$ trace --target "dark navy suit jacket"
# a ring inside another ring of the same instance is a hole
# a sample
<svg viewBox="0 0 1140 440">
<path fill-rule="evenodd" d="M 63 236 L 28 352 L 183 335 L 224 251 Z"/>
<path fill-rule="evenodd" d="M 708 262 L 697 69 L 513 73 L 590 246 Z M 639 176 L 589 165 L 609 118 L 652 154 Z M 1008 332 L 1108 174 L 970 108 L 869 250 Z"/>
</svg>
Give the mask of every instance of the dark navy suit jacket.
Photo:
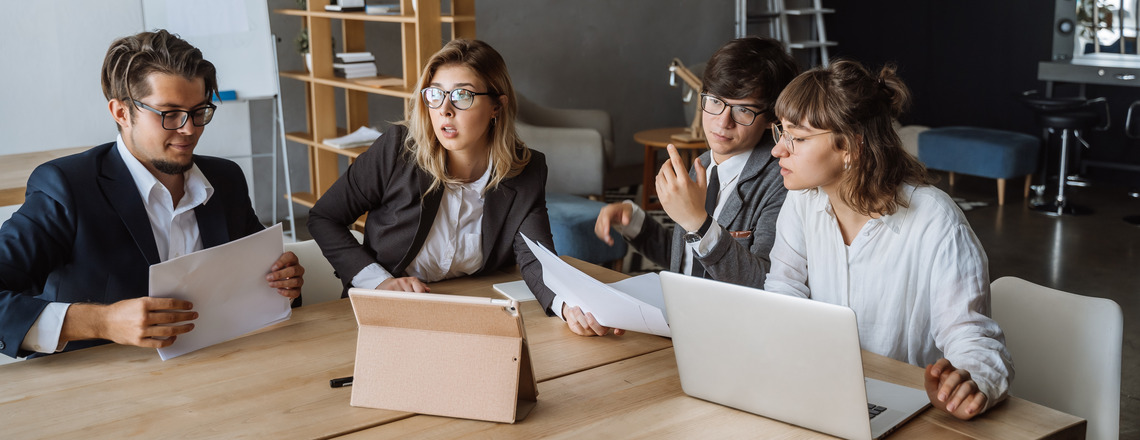
<svg viewBox="0 0 1140 440">
<path fill-rule="evenodd" d="M 87 302 L 105 304 L 148 295 L 149 265 L 160 262 L 156 244 L 142 198 L 113 141 L 78 154 L 53 160 L 36 168 L 28 180 L 25 204 L 0 229 L 0 353 L 11 357 L 29 355 L 19 347 L 27 332 L 49 302 Z M 208 248 L 243 237 L 263 229 L 252 208 L 244 175 L 236 163 L 220 158 L 195 156 L 194 161 L 214 188 L 212 198 L 195 209 L 203 246 Z M 68 351 L 108 342 L 96 340 L 71 342 L 65 347 Z"/>
</svg>

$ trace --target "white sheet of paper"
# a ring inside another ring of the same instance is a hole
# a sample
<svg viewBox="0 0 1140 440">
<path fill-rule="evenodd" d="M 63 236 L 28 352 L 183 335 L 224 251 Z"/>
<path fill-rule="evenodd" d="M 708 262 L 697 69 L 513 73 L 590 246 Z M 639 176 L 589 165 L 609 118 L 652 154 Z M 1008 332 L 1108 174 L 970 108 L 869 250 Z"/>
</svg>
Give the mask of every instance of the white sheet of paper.
<svg viewBox="0 0 1140 440">
<path fill-rule="evenodd" d="M 493 284 L 493 288 L 498 292 L 510 298 L 520 302 L 537 300 L 524 281 L 526 280 L 519 280 L 510 282 Z"/>
<path fill-rule="evenodd" d="M 637 298 L 655 298 L 650 302 L 664 305 L 663 294 L 656 274 L 641 275 L 615 284 L 621 286 L 624 291 L 601 282 L 575 268 L 559 258 L 543 246 L 534 242 L 524 235 L 524 240 L 543 266 L 543 282 L 557 295 L 562 296 L 564 301 L 576 305 L 593 314 L 600 324 L 607 327 L 617 328 L 669 337 L 671 333 L 664 316 L 663 308 Z M 637 295 L 630 295 L 627 291 L 635 291 Z"/>
<path fill-rule="evenodd" d="M 269 287 L 265 278 L 270 268 L 283 252 L 282 225 L 278 224 L 265 230 L 232 242 L 179 257 L 150 267 L 149 296 L 175 298 L 192 302 L 200 317 L 193 321 L 195 328 L 190 332 L 180 335 L 171 346 L 158 349 L 161 359 L 165 360 L 238 337 L 244 334 L 287 319 L 291 316 L 290 300 L 278 294 L 274 288 Z"/>
</svg>

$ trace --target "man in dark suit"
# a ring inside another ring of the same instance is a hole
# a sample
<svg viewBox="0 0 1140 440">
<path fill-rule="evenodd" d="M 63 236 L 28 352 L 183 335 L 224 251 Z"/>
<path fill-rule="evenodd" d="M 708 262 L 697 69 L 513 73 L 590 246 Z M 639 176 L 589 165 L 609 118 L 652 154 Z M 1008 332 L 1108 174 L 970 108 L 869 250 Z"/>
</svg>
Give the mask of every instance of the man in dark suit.
<svg viewBox="0 0 1140 440">
<path fill-rule="evenodd" d="M 194 149 L 215 108 L 209 98 L 217 93 L 215 70 L 198 49 L 165 31 L 142 33 L 115 41 L 107 52 L 102 72 L 102 87 L 120 134 L 116 141 L 40 165 L 29 178 L 24 206 L 0 228 L 0 353 L 13 357 L 73 350 L 109 342 L 155 348 L 170 346 L 179 335 L 194 329 L 192 304 L 181 299 L 147 297 L 149 266 L 191 252 L 232 241 L 263 229 L 252 209 L 244 176 L 237 165 L 227 160 L 193 155 Z M 268 284 L 285 297 L 298 298 L 304 270 L 289 251 L 268 268 L 235 266 L 235 270 L 266 270 Z"/>
</svg>

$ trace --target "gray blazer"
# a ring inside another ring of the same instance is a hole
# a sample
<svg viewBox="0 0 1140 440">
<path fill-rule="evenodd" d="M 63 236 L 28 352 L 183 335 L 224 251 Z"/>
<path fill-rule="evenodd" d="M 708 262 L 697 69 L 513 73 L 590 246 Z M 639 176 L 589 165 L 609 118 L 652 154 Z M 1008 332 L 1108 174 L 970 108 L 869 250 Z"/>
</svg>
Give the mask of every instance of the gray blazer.
<svg viewBox="0 0 1140 440">
<path fill-rule="evenodd" d="M 415 164 L 407 154 L 403 144 L 407 134 L 406 126 L 394 125 L 351 165 L 347 170 L 320 198 L 309 213 L 308 229 L 348 290 L 352 277 L 374 261 L 395 276 L 405 276 L 405 270 L 420 251 L 434 221 L 442 198 L 442 189 L 427 193 L 433 177 Z M 526 283 L 548 314 L 555 294 L 543 284 L 541 265 L 522 239 L 521 233 L 555 252 L 545 202 L 545 186 L 547 171 L 544 155 L 532 149 L 530 162 L 519 175 L 505 179 L 494 189 L 486 193 L 482 222 L 483 267 L 475 274 L 481 274 L 518 264 Z M 347 228 L 367 212 L 363 245 L 359 244 Z"/>
<path fill-rule="evenodd" d="M 763 140 L 754 150 L 741 172 L 734 192 L 729 195 L 725 205 L 716 221 L 728 232 L 745 237 L 733 237 L 725 233 L 706 256 L 699 259 L 713 279 L 761 289 L 771 265 L 769 255 L 775 238 L 776 220 L 787 193 L 777 160 L 770 155 L 775 142 L 766 135 Z M 656 264 L 668 267 L 670 271 L 681 272 L 683 254 L 686 250 L 683 236 L 686 232 L 680 227 L 674 227 L 671 232 L 657 221 L 647 218 L 639 234 L 628 242 Z M 710 162 L 710 153 L 706 152 L 698 158 L 706 168 Z M 695 171 L 690 169 L 690 177 L 695 179 Z"/>
</svg>

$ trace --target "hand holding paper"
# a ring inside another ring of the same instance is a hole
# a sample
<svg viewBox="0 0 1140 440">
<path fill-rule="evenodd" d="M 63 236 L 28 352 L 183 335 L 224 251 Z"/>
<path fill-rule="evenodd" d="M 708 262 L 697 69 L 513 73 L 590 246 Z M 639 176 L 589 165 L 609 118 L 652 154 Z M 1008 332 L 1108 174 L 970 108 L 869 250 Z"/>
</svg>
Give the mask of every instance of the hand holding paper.
<svg viewBox="0 0 1140 440">
<path fill-rule="evenodd" d="M 159 348 L 159 355 L 165 360 L 228 340 L 249 332 L 289 318 L 291 314 L 290 301 L 267 283 L 267 271 L 283 258 L 282 227 L 278 224 L 259 233 L 222 245 L 196 252 L 151 266 L 150 271 L 150 297 L 173 298 L 192 302 L 198 315 L 194 331 L 181 335 L 170 347 Z"/>
<path fill-rule="evenodd" d="M 542 265 L 543 282 L 567 303 L 579 306 L 590 312 L 601 326 L 653 334 L 668 337 L 670 333 L 664 312 L 664 301 L 658 275 L 654 273 L 646 274 L 609 285 L 605 284 L 574 268 L 540 245 L 523 235 L 524 240 Z"/>
</svg>

